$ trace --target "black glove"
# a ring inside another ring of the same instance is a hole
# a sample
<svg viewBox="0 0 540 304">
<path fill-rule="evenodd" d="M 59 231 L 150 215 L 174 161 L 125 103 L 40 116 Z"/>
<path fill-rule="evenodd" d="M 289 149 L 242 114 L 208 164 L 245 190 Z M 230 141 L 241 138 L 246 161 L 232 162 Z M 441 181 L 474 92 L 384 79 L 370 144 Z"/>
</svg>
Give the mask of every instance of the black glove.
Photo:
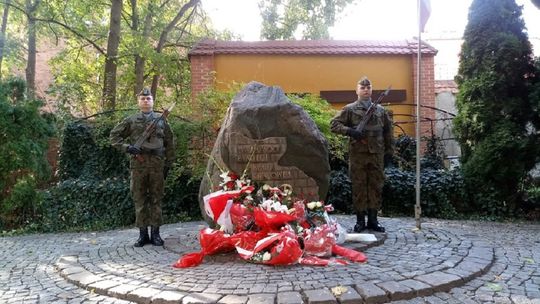
<svg viewBox="0 0 540 304">
<path fill-rule="evenodd" d="M 163 175 L 164 181 L 167 177 L 170 169 L 170 167 L 166 166 L 164 168 Z"/>
<path fill-rule="evenodd" d="M 354 128 L 349 128 L 347 131 L 347 135 L 354 139 L 358 140 L 362 138 L 363 137 L 362 132 L 359 131 Z"/>
<path fill-rule="evenodd" d="M 140 154 L 141 152 L 142 151 L 138 148 L 132 145 L 129 145 L 127 149 L 127 153 L 134 155 Z"/>
<path fill-rule="evenodd" d="M 384 167 L 393 167 L 394 165 L 393 160 L 393 156 L 389 154 L 385 154 L 384 157 Z"/>
</svg>

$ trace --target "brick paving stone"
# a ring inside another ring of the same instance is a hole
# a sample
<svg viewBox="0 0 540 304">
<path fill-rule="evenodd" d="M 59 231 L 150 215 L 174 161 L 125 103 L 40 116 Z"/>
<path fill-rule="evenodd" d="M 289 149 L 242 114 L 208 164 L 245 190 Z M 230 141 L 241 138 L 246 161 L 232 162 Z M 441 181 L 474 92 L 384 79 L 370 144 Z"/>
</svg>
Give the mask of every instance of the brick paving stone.
<svg viewBox="0 0 540 304">
<path fill-rule="evenodd" d="M 347 304 L 362 303 L 362 297 L 354 288 L 350 287 L 344 287 L 345 291 L 337 296 L 338 299 L 341 304 Z"/>
<path fill-rule="evenodd" d="M 277 296 L 277 303 L 280 304 L 303 304 L 304 302 L 300 293 L 298 292 L 284 292 L 282 293 L 278 293 Z"/>
<path fill-rule="evenodd" d="M 117 282 L 110 280 L 104 280 L 89 284 L 88 287 L 89 289 L 101 294 L 107 294 L 107 291 L 112 288 L 117 286 L 121 284 Z"/>
<path fill-rule="evenodd" d="M 132 291 L 138 288 L 138 286 L 134 285 L 127 284 L 123 284 L 112 288 L 108 290 L 107 294 L 110 296 L 123 299 L 126 298 L 127 294 Z"/>
<path fill-rule="evenodd" d="M 142 287 L 129 292 L 126 296 L 126 300 L 135 302 L 147 304 L 151 302 L 151 299 L 155 296 L 160 293 L 160 290 L 152 288 Z"/>
<path fill-rule="evenodd" d="M 153 304 L 173 304 L 180 303 L 182 298 L 186 295 L 183 293 L 175 291 L 165 290 L 166 291 L 161 291 L 157 294 L 152 297 L 151 302 Z"/>
<path fill-rule="evenodd" d="M 62 269 L 61 272 L 61 273 L 63 276 L 67 276 L 73 274 L 80 273 L 86 270 L 84 268 L 79 266 L 75 266 L 67 265 L 68 267 Z"/>
<path fill-rule="evenodd" d="M 389 281 L 385 282 L 377 283 L 377 285 L 386 291 L 392 301 L 406 299 L 411 298 L 414 296 L 415 292 L 414 290 L 407 286 L 399 282 L 393 281 Z"/>
<path fill-rule="evenodd" d="M 248 296 L 248 300 L 247 304 L 274 304 L 276 296 L 273 294 L 251 294 Z"/>
<path fill-rule="evenodd" d="M 185 296 L 182 300 L 182 304 L 199 303 L 217 303 L 217 301 L 223 297 L 223 296 L 219 294 L 199 293 L 190 293 Z"/>
<path fill-rule="evenodd" d="M 94 275 L 86 270 L 84 271 L 73 274 L 67 276 L 68 281 L 75 283 L 81 286 L 85 287 L 90 284 L 101 280 L 101 277 Z"/>
<path fill-rule="evenodd" d="M 432 286 L 435 291 L 445 291 L 458 286 L 461 279 L 460 277 L 455 275 L 443 272 L 435 272 L 427 274 L 418 276 L 413 279 L 420 281 L 428 284 Z"/>
<path fill-rule="evenodd" d="M 229 304 L 242 304 L 247 303 L 249 297 L 245 296 L 231 295 L 227 295 L 218 301 L 218 303 Z"/>
<path fill-rule="evenodd" d="M 356 289 L 358 292 L 362 297 L 366 303 L 383 303 L 389 301 L 389 298 L 386 292 L 372 283 L 365 283 L 361 285 L 356 285 Z"/>
<path fill-rule="evenodd" d="M 412 290 L 415 294 L 415 296 L 420 297 L 427 296 L 433 293 L 432 286 L 429 285 L 419 281 L 411 279 L 407 279 L 409 280 L 404 280 L 399 282 L 399 283 L 404 285 L 412 289 Z"/>
<path fill-rule="evenodd" d="M 319 289 L 315 290 L 308 290 L 304 291 L 305 296 L 307 299 L 307 303 L 310 304 L 330 304 L 337 303 L 336 299 L 330 290 L 326 289 Z"/>
</svg>

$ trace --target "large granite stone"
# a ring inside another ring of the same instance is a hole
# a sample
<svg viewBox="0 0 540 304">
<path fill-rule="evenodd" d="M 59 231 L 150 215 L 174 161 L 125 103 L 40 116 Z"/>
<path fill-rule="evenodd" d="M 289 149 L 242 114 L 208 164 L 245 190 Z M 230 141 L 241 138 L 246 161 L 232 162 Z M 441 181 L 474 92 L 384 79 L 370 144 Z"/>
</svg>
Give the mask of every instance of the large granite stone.
<svg viewBox="0 0 540 304">
<path fill-rule="evenodd" d="M 207 173 L 202 180 L 199 193 L 199 202 L 203 215 L 208 220 L 204 211 L 202 198 L 207 194 L 216 190 L 211 187 L 216 187 L 220 181 L 219 177 L 220 171 L 216 163 L 222 168 L 227 168 L 241 175 L 247 166 L 249 176 L 255 181 L 276 186 L 283 184 L 290 184 L 295 194 L 310 200 L 325 199 L 328 190 L 330 166 L 328 160 L 328 143 L 313 121 L 301 107 L 293 103 L 286 97 L 281 88 L 275 86 L 271 87 L 257 82 L 250 82 L 234 98 L 223 121 L 207 166 Z"/>
</svg>

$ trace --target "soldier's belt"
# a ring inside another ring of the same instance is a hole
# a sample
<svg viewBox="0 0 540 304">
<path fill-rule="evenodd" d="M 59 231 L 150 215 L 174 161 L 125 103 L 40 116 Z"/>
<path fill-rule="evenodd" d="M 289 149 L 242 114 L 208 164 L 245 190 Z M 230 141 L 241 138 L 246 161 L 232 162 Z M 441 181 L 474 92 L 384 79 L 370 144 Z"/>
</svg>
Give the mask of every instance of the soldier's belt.
<svg viewBox="0 0 540 304">
<path fill-rule="evenodd" d="M 381 130 L 364 130 L 363 133 L 363 135 L 368 136 L 379 136 L 383 134 L 383 131 Z"/>
</svg>

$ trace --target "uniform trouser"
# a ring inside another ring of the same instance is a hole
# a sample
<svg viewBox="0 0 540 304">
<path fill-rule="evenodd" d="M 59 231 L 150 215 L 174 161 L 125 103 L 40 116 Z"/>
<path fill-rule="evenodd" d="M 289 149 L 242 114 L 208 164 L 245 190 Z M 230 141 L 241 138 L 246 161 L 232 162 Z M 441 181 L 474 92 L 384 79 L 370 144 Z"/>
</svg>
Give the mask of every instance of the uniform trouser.
<svg viewBox="0 0 540 304">
<path fill-rule="evenodd" d="M 130 188 L 133 201 L 134 201 L 136 217 L 136 227 L 157 226 L 161 226 L 162 222 L 162 211 L 161 204 L 164 193 L 163 160 L 153 156 L 151 167 L 142 165 L 136 166 L 132 166 L 131 171 L 131 177 Z M 145 161 L 147 161 L 149 157 L 145 156 Z"/>
<path fill-rule="evenodd" d="M 362 212 L 368 209 L 380 209 L 382 198 L 382 191 L 384 184 L 384 157 L 382 153 L 372 154 L 374 153 L 360 153 L 350 157 L 349 169 L 352 185 L 353 205 L 356 212 Z"/>
</svg>

